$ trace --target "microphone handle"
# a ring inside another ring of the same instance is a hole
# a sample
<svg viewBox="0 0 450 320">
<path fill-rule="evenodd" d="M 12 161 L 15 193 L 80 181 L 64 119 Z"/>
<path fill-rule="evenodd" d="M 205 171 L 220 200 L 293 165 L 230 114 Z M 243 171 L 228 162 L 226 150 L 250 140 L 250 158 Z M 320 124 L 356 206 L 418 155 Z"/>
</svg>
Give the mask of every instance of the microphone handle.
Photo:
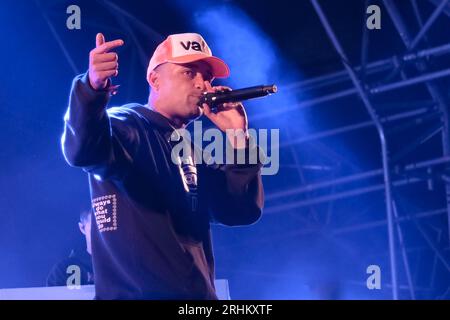
<svg viewBox="0 0 450 320">
<path fill-rule="evenodd" d="M 237 102 L 259 97 L 262 97 L 277 91 L 276 85 L 261 85 L 257 86 L 251 87 L 230 91 L 210 93 L 205 93 L 202 97 L 201 103 L 206 103 L 211 106 L 217 105 L 222 103 L 231 102 Z"/>
</svg>

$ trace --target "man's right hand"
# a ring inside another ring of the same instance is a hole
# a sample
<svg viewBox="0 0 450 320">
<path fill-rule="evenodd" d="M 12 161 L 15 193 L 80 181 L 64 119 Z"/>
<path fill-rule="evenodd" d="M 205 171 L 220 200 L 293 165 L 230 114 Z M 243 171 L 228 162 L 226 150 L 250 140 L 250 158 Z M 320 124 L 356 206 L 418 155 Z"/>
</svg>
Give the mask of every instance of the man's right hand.
<svg viewBox="0 0 450 320">
<path fill-rule="evenodd" d="M 98 90 L 105 89 L 108 84 L 108 80 L 110 77 L 118 75 L 118 57 L 117 53 L 109 51 L 124 44 L 122 39 L 106 42 L 103 34 L 99 32 L 96 36 L 96 48 L 90 51 L 89 58 L 89 82 L 93 89 Z"/>
</svg>

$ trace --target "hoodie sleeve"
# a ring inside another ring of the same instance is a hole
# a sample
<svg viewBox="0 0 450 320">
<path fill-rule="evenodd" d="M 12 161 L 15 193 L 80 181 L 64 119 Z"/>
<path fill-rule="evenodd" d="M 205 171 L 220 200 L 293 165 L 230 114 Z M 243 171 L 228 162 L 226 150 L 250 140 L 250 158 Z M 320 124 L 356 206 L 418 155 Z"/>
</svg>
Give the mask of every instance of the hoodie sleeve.
<svg viewBox="0 0 450 320">
<path fill-rule="evenodd" d="M 262 162 L 260 158 L 264 156 L 260 148 L 254 146 L 245 148 L 245 164 L 228 164 L 222 165 L 206 166 L 205 170 L 206 190 L 208 199 L 208 205 L 211 221 L 229 226 L 248 225 L 256 222 L 261 216 L 264 203 L 264 193 L 261 172 Z M 256 163 L 252 164 L 249 160 L 248 155 L 253 153 L 258 155 Z"/>
<path fill-rule="evenodd" d="M 66 160 L 71 166 L 80 167 L 90 173 L 96 174 L 103 178 L 123 174 L 132 162 L 134 150 L 138 138 L 135 132 L 131 132 L 127 122 L 134 121 L 129 117 L 110 116 L 106 109 L 109 99 L 109 92 L 105 90 L 96 91 L 90 86 L 87 73 L 75 77 L 70 94 L 69 106 L 64 118 L 64 132 L 61 140 L 63 153 Z"/>
</svg>

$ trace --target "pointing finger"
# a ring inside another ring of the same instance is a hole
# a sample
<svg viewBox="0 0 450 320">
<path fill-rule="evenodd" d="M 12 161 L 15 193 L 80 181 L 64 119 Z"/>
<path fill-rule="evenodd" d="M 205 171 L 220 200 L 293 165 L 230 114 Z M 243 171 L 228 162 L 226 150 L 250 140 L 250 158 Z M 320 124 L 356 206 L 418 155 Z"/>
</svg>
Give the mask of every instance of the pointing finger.
<svg viewBox="0 0 450 320">
<path fill-rule="evenodd" d="M 98 47 L 95 49 L 96 53 L 105 53 L 115 48 L 123 45 L 124 43 L 124 41 L 120 39 L 118 40 L 117 40 L 106 42 L 102 44 Z"/>
</svg>

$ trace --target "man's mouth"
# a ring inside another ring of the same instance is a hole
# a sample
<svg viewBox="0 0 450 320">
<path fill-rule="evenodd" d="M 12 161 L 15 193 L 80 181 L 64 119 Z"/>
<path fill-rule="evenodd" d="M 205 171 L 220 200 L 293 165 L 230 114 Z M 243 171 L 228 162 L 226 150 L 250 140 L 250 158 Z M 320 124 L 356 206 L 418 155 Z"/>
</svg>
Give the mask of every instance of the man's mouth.
<svg viewBox="0 0 450 320">
<path fill-rule="evenodd" d="M 201 95 L 189 95 L 192 97 L 197 99 L 196 104 L 197 106 L 202 107 L 201 99 Z"/>
</svg>

